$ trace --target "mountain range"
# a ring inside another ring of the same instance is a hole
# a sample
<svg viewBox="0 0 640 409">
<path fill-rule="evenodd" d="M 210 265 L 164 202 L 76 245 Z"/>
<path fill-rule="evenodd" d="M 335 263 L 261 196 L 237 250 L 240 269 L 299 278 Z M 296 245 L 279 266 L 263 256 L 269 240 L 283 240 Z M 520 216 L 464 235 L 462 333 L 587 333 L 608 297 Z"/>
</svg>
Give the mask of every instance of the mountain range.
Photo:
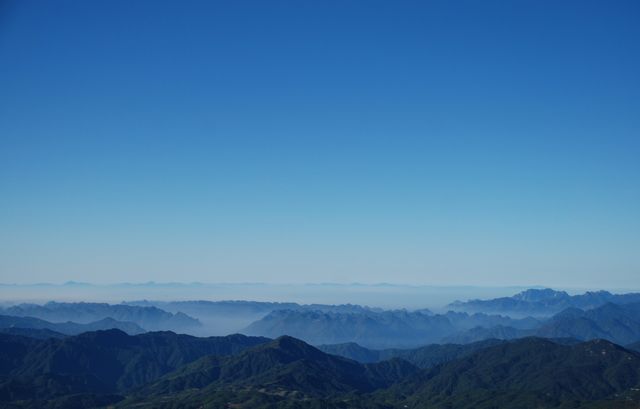
<svg viewBox="0 0 640 409">
<path fill-rule="evenodd" d="M 481 349 L 507 342 L 505 340 L 491 339 L 485 340 L 464 345 L 456 344 L 433 344 L 411 349 L 385 349 L 381 350 L 369 349 L 354 343 L 350 343 L 327 345 L 320 345 L 318 348 L 326 353 L 342 356 L 363 363 L 373 363 L 395 358 L 400 358 L 405 360 L 422 369 L 429 368 L 473 353 Z"/>
<path fill-rule="evenodd" d="M 640 378 L 640 355 L 604 340 L 597 340 L 571 345 L 561 345 L 541 338 L 526 338 L 482 349 L 475 353 L 425 371 L 385 392 L 385 399 L 400 401 L 404 408 L 450 408 L 463 409 L 502 408 L 559 408 L 600 407 L 604 408 L 637 407 Z"/>
<path fill-rule="evenodd" d="M 530 318 L 514 320 L 508 317 L 460 313 L 434 314 L 423 311 L 392 310 L 379 312 L 371 311 L 357 313 L 329 312 L 306 310 L 278 310 L 253 323 L 242 331 L 247 334 L 265 336 L 274 338 L 283 335 L 290 335 L 315 345 L 354 342 L 370 348 L 409 348 L 439 342 L 444 338 L 477 326 L 509 325 L 521 329 L 529 329 L 539 325 L 538 321 Z"/>
<path fill-rule="evenodd" d="M 562 342 L 530 337 L 511 341 L 487 341 L 483 344 L 431 346 L 394 356 L 387 360 L 365 363 L 326 353 L 300 340 L 285 335 L 274 340 L 236 335 L 225 337 L 200 338 L 166 332 L 153 332 L 132 336 L 117 330 L 91 332 L 63 338 L 42 340 L 18 335 L 0 334 L 0 406 L 35 408 L 97 407 L 110 405 L 121 408 L 195 408 L 205 407 L 270 408 L 466 408 L 633 408 L 640 404 L 640 353 L 603 340 Z"/>
<path fill-rule="evenodd" d="M 248 301 L 188 301 L 160 302 L 140 301 L 115 305 L 95 303 L 66 303 L 50 302 L 43 305 L 21 304 L 4 308 L 5 315 L 0 316 L 0 328 L 46 329 L 66 335 L 101 329 L 118 328 L 130 334 L 138 334 L 150 329 L 169 330 L 201 336 L 229 333 L 230 327 L 248 335 L 275 338 L 284 335 L 293 336 L 315 345 L 341 344 L 353 342 L 370 349 L 408 349 L 435 343 L 465 344 L 490 339 L 513 339 L 531 336 L 551 338 L 573 338 L 581 340 L 600 338 L 624 345 L 640 340 L 640 303 L 626 302 L 635 299 L 635 294 L 612 295 L 603 291 L 568 297 L 563 292 L 551 290 L 528 290 L 510 298 L 529 303 L 546 302 L 550 300 L 573 300 L 582 305 L 609 297 L 623 303 L 607 302 L 591 309 L 567 308 L 549 317 L 526 317 L 514 318 L 502 315 L 453 311 L 435 314 L 428 310 L 385 310 L 349 304 L 339 305 L 252 302 Z M 241 322 L 247 326 L 238 328 Z"/>
<path fill-rule="evenodd" d="M 539 327 L 531 329 L 523 329 L 506 326 L 486 327 L 479 327 L 445 338 L 446 342 L 463 343 L 473 342 L 488 338 L 511 339 L 533 336 L 548 338 L 573 338 L 581 340 L 606 339 L 619 344 L 624 345 L 640 340 L 640 303 L 620 304 L 607 303 L 599 307 L 586 311 L 575 308 L 567 309 L 542 322 Z"/>
<path fill-rule="evenodd" d="M 449 310 L 473 313 L 502 314 L 514 317 L 521 316 L 529 316 L 548 317 L 569 308 L 576 308 L 584 310 L 596 308 L 608 303 L 619 304 L 640 303 L 640 293 L 614 294 L 607 291 L 595 291 L 573 296 L 564 291 L 558 291 L 551 289 L 529 289 L 509 297 L 503 297 L 487 300 L 480 300 L 476 299 L 463 302 L 459 300 L 446 306 Z"/>
<path fill-rule="evenodd" d="M 255 321 L 259 320 L 274 311 L 286 310 L 301 311 L 314 311 L 352 313 L 365 313 L 373 311 L 383 311 L 380 309 L 351 304 L 334 305 L 320 304 L 301 304 L 289 302 L 230 301 L 207 301 L 203 300 L 189 301 L 153 301 L 143 300 L 123 303 L 127 305 L 143 307 L 155 307 L 175 314 L 184 313 L 199 320 L 203 325 L 200 331 L 194 329 L 190 333 L 225 334 L 241 331 Z"/>
<path fill-rule="evenodd" d="M 640 303 L 626 303 L 622 304 L 606 303 L 596 308 L 586 310 L 570 307 L 546 319 L 528 317 L 516 319 L 504 316 L 478 313 L 473 314 L 449 311 L 443 314 L 399 310 L 383 311 L 369 311 L 358 313 L 326 312 L 305 310 L 278 310 L 251 324 L 241 332 L 246 334 L 273 338 L 283 335 L 291 335 L 315 345 L 354 343 L 371 349 L 411 348 L 434 343 L 447 343 L 464 344 L 490 339 L 513 339 L 531 336 L 550 338 L 570 338 L 585 340 L 600 338 L 624 345 L 640 340 Z"/>
<path fill-rule="evenodd" d="M 147 331 L 162 330 L 171 330 L 181 332 L 188 332 L 201 326 L 198 320 L 181 312 L 171 313 L 152 306 L 134 306 L 119 304 L 114 305 L 103 303 L 87 303 L 83 302 L 75 303 L 49 302 L 43 305 L 35 304 L 20 304 L 0 309 L 0 313 L 8 316 L 27 317 L 37 318 L 55 323 L 70 321 L 81 324 L 85 324 L 109 318 L 114 320 L 133 323 Z"/>
<path fill-rule="evenodd" d="M 10 316 L 0 315 L 0 331 L 17 334 L 21 331 L 25 335 L 31 336 L 37 333 L 35 330 L 48 330 L 54 334 L 75 335 L 85 332 L 91 331 L 111 329 L 119 329 L 131 335 L 141 334 L 146 331 L 135 323 L 118 321 L 111 318 L 104 318 L 97 321 L 81 324 L 69 321 L 54 323 L 37 318 L 30 317 Z M 45 335 L 42 331 L 38 333 L 43 337 Z"/>
<path fill-rule="evenodd" d="M 148 383 L 205 355 L 226 356 L 269 341 L 264 338 L 235 335 L 220 337 L 201 338 L 167 332 L 153 332 L 131 336 L 118 329 L 85 333 L 60 339 L 51 338 L 42 340 L 23 336 L 0 334 L 0 399 L 5 401 L 24 400 L 37 400 L 32 403 L 36 406 L 46 401 L 69 395 L 85 394 L 113 394 L 125 392 Z"/>
<path fill-rule="evenodd" d="M 144 401 L 149 396 L 164 396 L 200 388 L 198 395 L 203 397 L 220 389 L 233 388 L 260 389 L 263 393 L 272 394 L 295 392 L 300 395 L 319 398 L 354 392 L 369 392 L 386 387 L 417 372 L 419 369 L 405 361 L 397 359 L 378 363 L 364 364 L 337 356 L 327 354 L 295 338 L 284 336 L 270 342 L 248 350 L 235 356 L 225 357 L 208 356 L 164 377 L 145 388 L 135 391 L 134 396 L 141 396 Z"/>
<path fill-rule="evenodd" d="M 346 408 L 379 409 L 403 408 L 470 409 L 533 408 L 636 409 L 640 404 L 640 302 L 633 302 L 635 295 L 616 296 L 598 291 L 568 299 L 584 308 L 569 306 L 552 315 L 515 316 L 459 311 L 436 313 L 426 310 L 386 310 L 349 304 L 339 305 L 221 301 L 136 302 L 119 304 L 75 303 L 20 304 L 3 308 L 0 317 L 0 408 L 87 408 L 108 406 L 118 408 Z M 206 331 L 224 319 L 241 321 L 253 317 L 242 335 L 200 337 L 147 329 L 171 327 L 191 332 Z M 537 290 L 511 296 L 520 303 L 558 305 L 554 300 L 568 300 L 562 292 Z"/>
</svg>

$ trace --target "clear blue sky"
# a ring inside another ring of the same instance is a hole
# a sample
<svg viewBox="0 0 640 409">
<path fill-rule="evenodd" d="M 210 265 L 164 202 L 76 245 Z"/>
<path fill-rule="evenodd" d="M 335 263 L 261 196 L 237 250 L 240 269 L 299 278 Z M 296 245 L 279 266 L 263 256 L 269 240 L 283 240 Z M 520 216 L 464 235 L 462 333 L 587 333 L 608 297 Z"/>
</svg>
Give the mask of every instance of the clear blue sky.
<svg viewBox="0 0 640 409">
<path fill-rule="evenodd" d="M 0 282 L 66 281 L 351 282 L 618 287 L 640 288 L 640 3 L 636 1 L 184 1 L 4 1 L 0 5 Z"/>
</svg>

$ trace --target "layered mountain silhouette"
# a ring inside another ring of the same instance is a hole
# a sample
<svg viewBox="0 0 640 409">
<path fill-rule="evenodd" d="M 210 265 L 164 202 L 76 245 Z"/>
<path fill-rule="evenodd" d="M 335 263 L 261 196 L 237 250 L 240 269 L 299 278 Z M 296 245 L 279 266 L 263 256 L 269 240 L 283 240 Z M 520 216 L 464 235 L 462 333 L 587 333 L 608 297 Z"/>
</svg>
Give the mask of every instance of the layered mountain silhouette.
<svg viewBox="0 0 640 409">
<path fill-rule="evenodd" d="M 49 302 L 43 305 L 33 304 L 20 304 L 0 310 L 3 315 L 36 318 L 56 323 L 70 321 L 76 323 L 85 324 L 106 319 L 134 323 L 147 331 L 168 330 L 183 332 L 188 332 L 202 325 L 199 321 L 181 312 L 171 313 L 152 306 L 144 307 L 119 304 L 115 305 L 103 303 L 69 303 Z"/>
<path fill-rule="evenodd" d="M 379 349 L 398 348 L 411 348 L 426 344 L 439 343 L 465 344 L 490 339 L 500 339 L 507 340 L 533 336 L 548 338 L 570 338 L 580 340 L 587 340 L 600 338 L 624 345 L 640 340 L 640 303 L 615 304 L 606 303 L 589 311 L 571 307 L 547 319 L 522 318 L 518 319 L 495 315 L 448 312 L 444 314 L 427 314 L 420 312 L 394 311 L 355 313 L 343 313 L 312 311 L 296 311 L 286 310 L 276 311 L 253 323 L 243 331 L 247 334 L 265 336 L 274 338 L 285 334 L 294 336 L 316 345 L 356 343 L 367 348 Z"/>
<path fill-rule="evenodd" d="M 203 325 L 202 331 L 190 331 L 201 333 L 226 333 L 240 332 L 252 323 L 263 318 L 271 312 L 284 310 L 333 312 L 348 313 L 365 313 L 383 310 L 351 304 L 336 305 L 316 304 L 302 304 L 287 302 L 230 301 L 154 301 L 129 301 L 125 305 L 148 307 L 153 306 L 172 313 L 184 313 L 199 320 Z"/>
<path fill-rule="evenodd" d="M 620 296 L 600 291 L 573 297 L 553 290 L 532 290 L 509 298 L 518 305 L 545 305 L 551 309 L 567 303 L 574 304 L 550 316 L 512 318 L 504 315 L 450 311 L 436 315 L 430 311 L 383 310 L 353 305 L 193 301 L 160 303 L 142 301 L 129 304 L 70 303 L 24 304 L 4 308 L 0 320 L 0 408 L 83 408 L 111 406 L 121 408 L 366 408 L 381 409 L 402 408 L 471 409 L 532 408 L 636 409 L 640 404 L 640 302 L 634 302 L 634 294 Z M 248 335 L 197 337 L 167 331 L 147 332 L 147 327 L 179 327 L 190 331 L 205 328 L 220 317 L 258 317 L 245 328 Z"/>
<path fill-rule="evenodd" d="M 283 335 L 290 335 L 316 345 L 352 342 L 371 348 L 409 348 L 439 342 L 446 337 L 477 326 L 512 325 L 518 328 L 531 328 L 539 324 L 538 320 L 530 319 L 513 320 L 507 317 L 482 314 L 450 313 L 436 315 L 420 311 L 410 312 L 404 310 L 360 313 L 343 313 L 337 312 L 280 310 L 272 312 L 264 318 L 253 323 L 241 332 L 249 334 L 265 336 L 274 338 Z"/>
<path fill-rule="evenodd" d="M 11 335 L 17 335 L 36 339 L 63 338 L 68 335 L 48 329 L 43 328 L 39 329 L 35 328 L 11 327 L 5 328 L 0 328 L 0 333 Z"/>
<path fill-rule="evenodd" d="M 464 302 L 458 301 L 450 304 L 446 307 L 451 310 L 473 313 L 479 312 L 491 314 L 502 314 L 510 316 L 550 316 L 569 308 L 576 308 L 584 310 L 597 308 L 608 303 L 619 304 L 640 303 L 640 293 L 614 294 L 604 291 L 587 292 L 583 294 L 572 296 L 565 292 L 548 289 L 529 289 L 510 297 L 504 297 L 488 300 L 472 300 Z"/>
<path fill-rule="evenodd" d="M 485 328 L 479 327 L 445 338 L 445 341 L 456 343 L 468 343 L 490 338 L 507 339 L 514 339 L 529 336 L 535 336 L 549 338 L 574 338 L 579 340 L 606 339 L 619 344 L 624 345 L 640 340 L 640 303 L 620 304 L 607 303 L 599 307 L 585 311 L 575 308 L 570 308 L 559 313 L 547 320 L 542 322 L 538 328 L 530 329 L 523 329 L 501 326 Z"/>
<path fill-rule="evenodd" d="M 104 318 L 97 321 L 81 324 L 72 321 L 53 323 L 41 319 L 30 317 L 21 317 L 0 315 L 0 327 L 3 332 L 18 334 L 22 330 L 22 335 L 40 337 L 40 338 L 45 334 L 41 332 L 36 336 L 36 330 L 48 330 L 57 333 L 67 335 L 76 335 L 84 332 L 111 329 L 119 329 L 131 335 L 142 334 L 145 330 L 133 322 L 124 322 L 115 320 L 112 318 Z"/>
</svg>

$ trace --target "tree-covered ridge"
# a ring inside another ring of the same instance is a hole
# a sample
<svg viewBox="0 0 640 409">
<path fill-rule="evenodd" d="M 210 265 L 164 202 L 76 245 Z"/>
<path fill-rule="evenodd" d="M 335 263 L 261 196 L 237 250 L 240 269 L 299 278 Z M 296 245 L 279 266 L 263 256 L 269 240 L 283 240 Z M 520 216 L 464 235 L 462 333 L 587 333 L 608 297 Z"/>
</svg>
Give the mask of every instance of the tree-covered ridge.
<svg viewBox="0 0 640 409">
<path fill-rule="evenodd" d="M 134 388 L 144 385 L 205 355 L 225 356 L 268 341 L 264 338 L 235 335 L 220 337 L 200 338 L 168 332 L 152 332 L 130 337 L 119 329 L 86 333 L 71 337 L 41 340 L 4 334 L 0 336 L 0 357 L 1 367 L 0 398 L 7 400 L 47 400 L 68 395 L 94 393 L 124 393 Z"/>
<path fill-rule="evenodd" d="M 61 339 L 50 338 L 45 340 L 0 333 L 0 403 L 15 407 L 95 407 L 108 404 L 129 408 L 198 408 L 202 407 L 275 408 L 437 408 L 630 408 L 640 403 L 640 353 L 602 340 L 583 342 L 529 338 L 510 341 L 492 341 L 469 345 L 434 345 L 416 349 L 383 352 L 397 357 L 387 360 L 365 364 L 324 352 L 300 340 L 287 336 L 272 340 L 242 336 L 199 338 L 166 332 L 129 336 L 119 330 L 86 333 Z M 420 369 L 397 355 L 421 362 L 424 369 Z"/>
</svg>

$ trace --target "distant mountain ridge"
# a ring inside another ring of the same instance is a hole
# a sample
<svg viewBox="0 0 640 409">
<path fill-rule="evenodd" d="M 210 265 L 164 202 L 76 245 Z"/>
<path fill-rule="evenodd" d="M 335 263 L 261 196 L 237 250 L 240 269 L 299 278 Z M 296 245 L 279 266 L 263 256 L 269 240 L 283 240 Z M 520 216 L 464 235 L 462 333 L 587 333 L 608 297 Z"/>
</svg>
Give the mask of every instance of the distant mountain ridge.
<svg viewBox="0 0 640 409">
<path fill-rule="evenodd" d="M 596 308 L 584 311 L 576 308 L 569 308 L 542 322 L 539 327 L 531 329 L 522 329 L 505 326 L 499 326 L 487 328 L 479 327 L 445 338 L 446 342 L 457 343 L 469 343 L 489 338 L 512 339 L 533 336 L 548 338 L 573 338 L 585 341 L 593 339 L 605 339 L 622 345 L 626 345 L 640 340 L 640 303 L 619 304 L 607 303 Z"/>
<path fill-rule="evenodd" d="M 256 314 L 267 313 L 278 310 L 305 310 L 322 311 L 345 312 L 354 312 L 383 311 L 383 309 L 364 306 L 353 304 L 302 304 L 290 302 L 271 302 L 239 300 L 230 300 L 214 301 L 204 300 L 182 301 L 156 301 L 142 300 L 125 302 L 121 303 L 125 305 L 148 307 L 156 307 L 171 312 L 183 312 L 187 314 L 191 313 L 195 316 L 203 312 L 210 313 L 243 314 Z"/>
<path fill-rule="evenodd" d="M 187 301 L 154 301 L 143 300 L 122 303 L 126 305 L 145 307 L 155 307 L 173 313 L 183 313 L 198 319 L 203 325 L 201 333 L 225 333 L 240 332 L 252 323 L 263 318 L 271 312 L 283 310 L 336 312 L 355 313 L 380 312 L 380 309 L 351 304 L 332 305 L 322 304 L 301 304 L 289 302 L 236 301 L 207 301 L 203 300 Z"/>
<path fill-rule="evenodd" d="M 152 306 L 146 307 L 116 304 L 80 302 L 76 303 L 56 302 L 51 301 L 43 305 L 35 304 L 22 304 L 0 309 L 1 314 L 12 316 L 37 318 L 55 323 L 71 321 L 80 324 L 84 324 L 105 319 L 135 323 L 145 330 L 170 330 L 186 332 L 202 325 L 198 320 L 180 312 L 174 314 Z"/>
<path fill-rule="evenodd" d="M 532 336 L 547 338 L 571 338 L 579 340 L 604 339 L 623 345 L 640 340 L 640 303 L 626 303 L 622 304 L 606 303 L 596 308 L 583 310 L 574 307 L 568 308 L 546 319 L 523 318 L 515 319 L 499 315 L 473 314 L 450 311 L 444 314 L 436 314 L 398 310 L 378 312 L 368 311 L 357 313 L 326 312 L 306 310 L 278 310 L 249 325 L 243 332 L 248 334 L 275 338 L 282 335 L 290 335 L 315 345 L 325 345 L 355 343 L 370 349 L 413 348 L 429 344 L 443 343 L 464 344 L 490 339 L 500 339 L 507 340 Z M 539 299 L 539 293 L 522 295 L 528 299 Z"/>
<path fill-rule="evenodd" d="M 278 310 L 273 312 L 248 326 L 242 332 L 247 334 L 265 336 L 273 338 L 283 335 L 290 335 L 315 345 L 354 342 L 369 348 L 410 348 L 439 342 L 446 337 L 477 326 L 511 325 L 517 328 L 526 329 L 539 325 L 538 320 L 530 319 L 515 320 L 508 317 L 461 313 L 433 314 L 429 312 L 397 310 L 378 312 L 347 313 L 335 312 Z"/>
<path fill-rule="evenodd" d="M 465 302 L 457 301 L 446 306 L 450 310 L 473 313 L 478 312 L 493 314 L 503 314 L 511 316 L 550 316 L 568 308 L 589 309 L 597 308 L 608 303 L 619 304 L 640 303 L 640 293 L 614 294 L 607 291 L 596 291 L 572 296 L 564 291 L 558 291 L 550 289 L 528 289 L 510 297 L 503 297 L 487 300 L 470 300 Z"/>
<path fill-rule="evenodd" d="M 52 323 L 38 318 L 28 317 L 21 317 L 0 315 L 0 328 L 5 329 L 14 329 L 15 333 L 18 329 L 22 329 L 24 334 L 28 330 L 47 330 L 66 335 L 76 335 L 84 332 L 101 330 L 118 329 L 132 335 L 142 334 L 146 331 L 136 324 L 131 322 L 124 322 L 115 320 L 112 318 L 106 318 L 93 322 L 82 324 L 68 321 L 64 322 Z"/>
</svg>

